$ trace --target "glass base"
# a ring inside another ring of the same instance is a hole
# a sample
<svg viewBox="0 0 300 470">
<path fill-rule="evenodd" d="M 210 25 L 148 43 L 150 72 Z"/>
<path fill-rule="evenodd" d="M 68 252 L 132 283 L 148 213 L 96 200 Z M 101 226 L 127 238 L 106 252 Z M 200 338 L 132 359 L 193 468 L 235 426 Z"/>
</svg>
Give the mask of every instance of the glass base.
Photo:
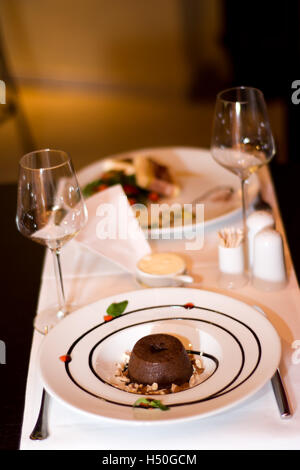
<svg viewBox="0 0 300 470">
<path fill-rule="evenodd" d="M 68 304 L 66 307 L 66 314 L 62 311 L 58 310 L 58 306 L 49 307 L 48 309 L 43 310 L 36 315 L 33 325 L 36 330 L 42 334 L 46 334 L 67 316 L 78 309 L 79 306 L 75 304 Z"/>
<path fill-rule="evenodd" d="M 252 283 L 253 287 L 259 290 L 269 292 L 280 290 L 286 287 L 287 281 L 283 280 L 279 282 L 273 282 L 262 279 L 256 277 L 252 277 Z"/>
<path fill-rule="evenodd" d="M 219 283 L 220 287 L 227 289 L 236 289 L 241 288 L 247 284 L 249 280 L 248 276 L 245 272 L 240 274 L 235 274 L 221 273 L 219 277 Z"/>
</svg>

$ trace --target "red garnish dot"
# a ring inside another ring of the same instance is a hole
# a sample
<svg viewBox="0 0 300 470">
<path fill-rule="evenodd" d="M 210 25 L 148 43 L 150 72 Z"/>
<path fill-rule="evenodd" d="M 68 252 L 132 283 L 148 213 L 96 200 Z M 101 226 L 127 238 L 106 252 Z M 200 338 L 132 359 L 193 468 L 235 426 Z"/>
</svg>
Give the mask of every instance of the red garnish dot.
<svg viewBox="0 0 300 470">
<path fill-rule="evenodd" d="M 150 192 L 152 193 L 149 193 L 148 197 L 150 201 L 155 202 L 157 202 L 159 200 L 159 196 L 158 193 L 154 192 Z"/>
<path fill-rule="evenodd" d="M 185 309 L 190 309 L 194 308 L 194 304 L 192 303 L 186 303 L 184 306 Z"/>
<path fill-rule="evenodd" d="M 108 188 L 109 186 L 106 184 L 101 184 L 97 187 L 97 191 L 102 191 Z"/>
<path fill-rule="evenodd" d="M 139 189 L 135 186 L 129 184 L 125 184 L 124 186 L 123 184 L 123 189 L 126 195 L 137 195 L 139 193 Z"/>
<path fill-rule="evenodd" d="M 128 201 L 130 205 L 132 205 L 136 204 L 137 200 L 133 197 L 128 197 Z"/>
<path fill-rule="evenodd" d="M 106 322 L 109 321 L 113 319 L 113 316 L 111 315 L 106 315 L 102 318 L 104 318 L 104 322 L 105 320 Z"/>
<path fill-rule="evenodd" d="M 59 357 L 59 358 L 62 362 L 67 363 L 71 361 L 72 360 L 70 355 L 63 355 Z"/>
</svg>

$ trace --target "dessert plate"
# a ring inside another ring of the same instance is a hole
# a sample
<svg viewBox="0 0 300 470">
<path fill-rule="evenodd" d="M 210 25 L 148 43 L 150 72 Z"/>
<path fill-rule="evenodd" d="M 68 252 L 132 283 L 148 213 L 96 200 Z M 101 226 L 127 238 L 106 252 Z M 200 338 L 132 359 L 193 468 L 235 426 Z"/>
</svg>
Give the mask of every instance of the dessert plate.
<svg viewBox="0 0 300 470">
<path fill-rule="evenodd" d="M 141 155 L 152 157 L 159 163 L 166 165 L 181 188 L 180 194 L 174 199 L 164 198 L 157 202 L 163 204 L 190 204 L 197 198 L 220 186 L 229 186 L 234 190 L 231 199 L 211 202 L 203 201 L 205 225 L 207 227 L 220 223 L 224 223 L 241 212 L 241 200 L 240 181 L 238 177 L 215 162 L 208 150 L 196 148 L 173 147 L 169 148 L 154 148 L 138 150 L 112 156 L 94 163 L 77 172 L 79 184 L 83 187 L 87 184 L 100 177 L 104 170 L 106 159 L 123 159 Z M 152 227 L 149 231 L 153 237 L 162 235 L 182 233 L 182 213 L 179 218 L 174 220 L 174 226 L 158 228 Z M 249 205 L 255 200 L 259 191 L 259 181 L 257 175 L 253 174 L 248 180 L 247 189 L 247 196 Z M 193 221 L 187 217 L 184 221 L 184 231 L 196 231 L 202 221 Z"/>
<path fill-rule="evenodd" d="M 160 288 L 134 291 L 100 300 L 79 310 L 62 320 L 44 339 L 39 356 L 39 364 L 44 386 L 51 395 L 76 410 L 102 419 L 126 422 L 131 424 L 146 423 L 165 423 L 204 417 L 224 411 L 244 401 L 260 389 L 273 375 L 280 361 L 281 349 L 279 336 L 270 322 L 252 307 L 235 299 L 212 292 L 185 288 Z M 158 409 L 144 409 L 133 406 L 137 399 L 145 396 L 119 389 L 115 386 L 113 378 L 117 363 L 122 362 L 124 354 L 132 349 L 136 341 L 146 335 L 154 333 L 169 333 L 179 338 L 187 349 L 199 352 L 204 371 L 200 384 L 186 390 L 165 395 L 153 395 L 147 396 L 159 400 L 170 409 L 165 411 Z M 109 305 L 124 300 L 129 301 L 125 313 L 106 323 L 103 318 Z M 65 362 L 61 360 L 62 355 L 70 360 Z"/>
</svg>

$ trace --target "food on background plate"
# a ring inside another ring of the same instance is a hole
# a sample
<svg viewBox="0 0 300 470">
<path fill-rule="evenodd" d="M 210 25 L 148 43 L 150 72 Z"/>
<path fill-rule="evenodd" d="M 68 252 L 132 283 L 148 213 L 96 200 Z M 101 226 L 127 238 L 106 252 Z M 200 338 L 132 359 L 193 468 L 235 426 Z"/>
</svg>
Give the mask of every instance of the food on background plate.
<svg viewBox="0 0 300 470">
<path fill-rule="evenodd" d="M 123 390 L 133 393 L 143 394 L 162 395 L 181 391 L 197 385 L 199 376 L 203 373 L 202 363 L 199 359 L 195 360 L 192 355 L 188 354 L 180 340 L 173 335 L 165 334 L 153 334 L 142 337 L 135 345 L 132 351 L 125 354 L 124 362 L 118 364 L 113 380 L 115 385 Z"/>
<path fill-rule="evenodd" d="M 168 168 L 164 165 L 157 163 L 153 158 L 141 155 L 132 158 L 117 160 L 118 159 L 106 160 L 104 163 L 104 171 L 99 178 L 87 184 L 83 189 L 83 194 L 86 198 L 91 196 L 96 193 L 116 184 L 120 184 L 128 198 L 130 204 L 132 205 L 137 203 L 144 204 L 151 202 L 156 202 L 162 197 L 175 197 L 179 194 L 180 190 L 179 186 L 175 183 Z"/>
<path fill-rule="evenodd" d="M 164 165 L 158 163 L 151 158 L 141 155 L 140 155 L 135 158 L 134 162 L 136 177 L 136 179 L 138 186 L 156 193 L 162 196 L 173 197 L 177 197 L 180 191 L 179 186 L 175 184 L 173 179 L 168 168 Z"/>
</svg>

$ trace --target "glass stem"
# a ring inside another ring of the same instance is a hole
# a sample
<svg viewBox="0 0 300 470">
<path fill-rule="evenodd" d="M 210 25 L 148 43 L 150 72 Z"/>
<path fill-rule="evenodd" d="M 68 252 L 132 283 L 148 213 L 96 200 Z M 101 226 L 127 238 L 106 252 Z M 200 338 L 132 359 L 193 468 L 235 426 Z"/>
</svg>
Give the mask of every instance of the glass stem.
<svg viewBox="0 0 300 470">
<path fill-rule="evenodd" d="M 243 216 L 243 223 L 244 235 L 246 235 L 246 227 L 247 227 L 246 223 L 247 215 L 247 204 L 246 189 L 245 185 L 246 181 L 245 179 L 242 179 L 241 182 L 242 204 Z"/>
<path fill-rule="evenodd" d="M 54 267 L 56 281 L 58 298 L 59 307 L 59 311 L 57 312 L 57 316 L 58 318 L 62 318 L 66 315 L 67 311 L 66 306 L 65 295 L 64 290 L 62 273 L 60 259 L 60 250 L 51 250 L 53 255 Z"/>
<path fill-rule="evenodd" d="M 243 221 L 244 242 L 244 246 L 245 264 L 245 269 L 247 272 L 248 268 L 248 244 L 247 215 L 247 198 L 246 183 L 246 179 L 242 179 L 241 182 L 242 203 Z"/>
</svg>

